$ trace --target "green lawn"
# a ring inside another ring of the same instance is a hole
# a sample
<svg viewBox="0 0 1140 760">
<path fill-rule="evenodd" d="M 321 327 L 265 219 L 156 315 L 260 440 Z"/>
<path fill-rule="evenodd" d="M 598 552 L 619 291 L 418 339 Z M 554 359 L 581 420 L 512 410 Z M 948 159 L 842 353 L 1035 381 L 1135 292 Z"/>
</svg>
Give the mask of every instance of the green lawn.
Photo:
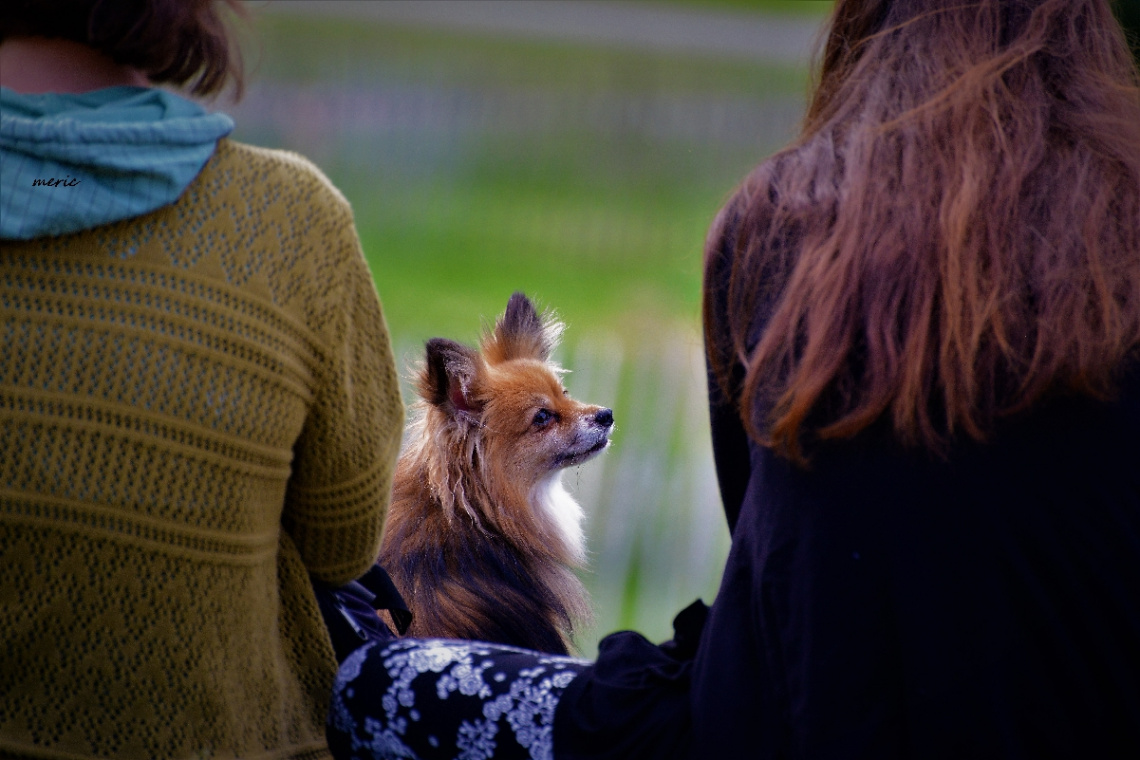
<svg viewBox="0 0 1140 760">
<path fill-rule="evenodd" d="M 265 82 L 313 88 L 367 88 L 378 81 L 399 91 L 444 93 L 437 98 L 488 99 L 490 109 L 514 103 L 565 104 L 570 118 L 507 134 L 450 124 L 441 127 L 385 123 L 346 135 L 321 133 L 314 145 L 290 144 L 288 124 L 245 128 L 239 112 L 238 138 L 292 147 L 313 156 L 354 204 L 360 233 L 394 331 L 418 341 L 436 334 L 474 337 L 481 316 L 491 318 L 514 289 L 526 290 L 564 315 L 578 337 L 598 327 L 620 330 L 634 340 L 648 338 L 644 327 L 679 322 L 694 328 L 698 314 L 701 243 L 719 205 L 750 167 L 791 136 L 808 78 L 804 69 L 698 56 L 680 57 L 663 54 L 391 28 L 382 25 L 266 14 L 258 20 L 260 52 L 252 89 Z M 652 120 L 603 113 L 626 104 L 643 108 L 674 104 L 698 111 L 704 101 L 712 108 L 771 106 L 787 116 L 776 127 L 727 141 L 701 134 L 656 134 Z M 587 107 L 604 111 L 592 119 L 575 116 Z M 492 118 L 510 123 L 510 115 L 494 112 Z"/>
<path fill-rule="evenodd" d="M 612 449 L 564 478 L 587 510 L 591 566 L 582 574 L 597 608 L 596 625 L 577 638 L 583 654 L 593 655 L 598 637 L 617 628 L 637 628 L 653 639 L 667 638 L 671 616 L 697 596 L 712 600 L 728 543 L 711 464 L 699 338 L 700 261 L 705 232 L 720 205 L 751 167 L 794 135 L 808 83 L 806 68 L 698 55 L 686 56 L 396 28 L 372 24 L 266 14 L 258 21 L 260 54 L 245 106 L 234 109 L 240 140 L 297 150 L 317 162 L 350 200 L 405 371 L 430 336 L 475 342 L 481 323 L 500 314 L 511 291 L 522 290 L 559 313 L 570 326 L 559 357 L 572 371 L 566 381 L 574 396 L 613 407 L 617 423 Z M 818 13 L 818 3 L 772 3 L 780 12 Z M 717 5 L 745 13 L 753 4 L 724 0 Z"/>
</svg>

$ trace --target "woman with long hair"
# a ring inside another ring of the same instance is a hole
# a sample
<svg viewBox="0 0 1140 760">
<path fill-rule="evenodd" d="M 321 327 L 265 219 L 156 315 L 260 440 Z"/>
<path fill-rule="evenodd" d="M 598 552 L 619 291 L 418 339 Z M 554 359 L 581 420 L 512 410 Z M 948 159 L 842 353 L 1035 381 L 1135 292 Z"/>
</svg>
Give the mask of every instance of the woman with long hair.
<svg viewBox="0 0 1140 760">
<path fill-rule="evenodd" d="M 757 757 L 1125 757 L 1140 753 L 1140 185 L 1140 91 L 1137 70 L 1107 0 L 841 0 L 836 6 L 818 82 L 800 138 L 754 170 L 720 214 L 709 236 L 705 265 L 705 327 L 716 460 L 733 539 L 732 554 L 694 666 L 694 705 L 716 704 L 715 712 L 695 708 L 695 737 L 711 757 L 742 756 L 730 727 L 750 723 Z"/>
</svg>

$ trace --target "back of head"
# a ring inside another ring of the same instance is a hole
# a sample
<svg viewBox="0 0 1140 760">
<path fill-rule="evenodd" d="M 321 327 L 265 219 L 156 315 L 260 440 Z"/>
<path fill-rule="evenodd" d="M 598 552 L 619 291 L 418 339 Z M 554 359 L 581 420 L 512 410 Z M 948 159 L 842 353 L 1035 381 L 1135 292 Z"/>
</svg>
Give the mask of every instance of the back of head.
<svg viewBox="0 0 1140 760">
<path fill-rule="evenodd" d="M 194 94 L 208 95 L 220 92 L 232 80 L 239 95 L 242 87 L 240 54 L 227 29 L 225 14 L 246 15 L 237 0 L 6 0 L 0 7 L 0 42 L 9 37 L 40 37 L 65 39 L 92 47 L 117 63 L 140 69 L 153 83 L 184 85 Z"/>
<path fill-rule="evenodd" d="M 803 133 L 796 143 L 758 167 L 719 218 L 710 239 L 705 271 L 730 271 L 726 317 L 730 338 L 708 334 L 712 364 L 726 385 L 733 360 L 748 367 L 741 391 L 744 418 L 755 438 L 797 458 L 802 435 L 846 438 L 887 414 L 899 438 L 935 448 L 959 431 L 981 439 L 999 416 L 1023 409 L 1058 388 L 1107 397 L 1119 368 L 1140 343 L 1140 89 L 1135 64 L 1106 0 L 839 0 Z"/>
</svg>

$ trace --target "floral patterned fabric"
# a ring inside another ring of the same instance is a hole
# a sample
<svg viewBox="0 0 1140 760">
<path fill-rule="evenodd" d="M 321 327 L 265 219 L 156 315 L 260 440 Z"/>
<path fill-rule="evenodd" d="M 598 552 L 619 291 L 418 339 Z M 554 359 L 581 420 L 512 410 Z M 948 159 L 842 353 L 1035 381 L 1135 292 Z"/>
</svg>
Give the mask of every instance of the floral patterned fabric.
<svg viewBox="0 0 1140 760">
<path fill-rule="evenodd" d="M 335 757 L 347 760 L 398 758 L 476 760 L 551 760 L 554 711 L 564 690 L 590 663 L 583 660 L 479 642 L 431 639 L 407 639 L 367 645 L 350 655 L 341 666 L 330 707 L 328 738 Z"/>
</svg>

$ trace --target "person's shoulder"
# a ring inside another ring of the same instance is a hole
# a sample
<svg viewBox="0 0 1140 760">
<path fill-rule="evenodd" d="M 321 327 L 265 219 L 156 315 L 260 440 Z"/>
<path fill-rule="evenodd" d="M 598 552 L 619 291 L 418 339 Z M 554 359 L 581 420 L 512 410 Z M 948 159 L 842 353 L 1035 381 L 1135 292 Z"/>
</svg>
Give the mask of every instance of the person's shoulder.
<svg viewBox="0 0 1140 760">
<path fill-rule="evenodd" d="M 318 167 L 306 157 L 292 151 L 260 147 L 225 138 L 219 141 L 215 157 L 215 165 L 217 169 L 246 175 L 247 180 L 263 185 L 275 185 L 308 198 L 312 202 L 333 207 L 339 210 L 349 211 L 349 204 L 344 196 Z"/>
</svg>

